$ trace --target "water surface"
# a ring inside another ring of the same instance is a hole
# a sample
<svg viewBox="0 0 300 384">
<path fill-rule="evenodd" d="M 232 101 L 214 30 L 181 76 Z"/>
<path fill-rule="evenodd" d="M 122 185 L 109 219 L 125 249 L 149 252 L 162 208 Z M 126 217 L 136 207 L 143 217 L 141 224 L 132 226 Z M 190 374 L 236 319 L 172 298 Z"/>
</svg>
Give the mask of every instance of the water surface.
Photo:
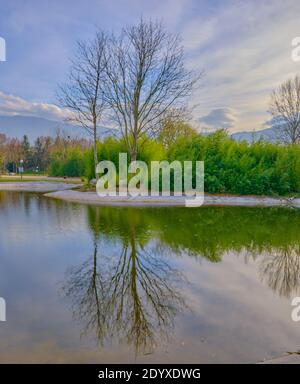
<svg viewBox="0 0 300 384">
<path fill-rule="evenodd" d="M 269 208 L 208 207 L 194 208 L 146 208 L 94 207 L 52 200 L 37 194 L 2 192 L 0 196 L 0 296 L 5 298 L 7 305 L 7 323 L 0 323 L 0 362 L 185 362 L 206 363 L 255 362 L 278 356 L 288 351 L 298 351 L 300 343 L 300 324 L 291 320 L 291 298 L 300 294 L 300 210 Z"/>
</svg>

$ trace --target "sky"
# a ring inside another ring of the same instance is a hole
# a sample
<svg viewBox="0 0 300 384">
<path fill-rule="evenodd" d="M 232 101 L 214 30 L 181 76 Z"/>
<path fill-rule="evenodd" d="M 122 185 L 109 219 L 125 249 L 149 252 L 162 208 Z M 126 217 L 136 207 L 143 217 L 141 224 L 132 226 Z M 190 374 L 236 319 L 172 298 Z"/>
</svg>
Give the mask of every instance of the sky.
<svg viewBox="0 0 300 384">
<path fill-rule="evenodd" d="M 205 73 L 200 87 L 196 89 L 190 101 L 192 112 L 192 123 L 199 129 L 212 130 L 224 127 L 231 132 L 266 128 L 270 119 L 268 112 L 270 92 L 282 82 L 300 72 L 300 61 L 292 61 L 292 40 L 300 34 L 300 0 L 266 0 L 262 1 L 250 0 L 109 0 L 59 0 L 16 0 L 12 1 L 0 0 L 0 37 L 4 38 L 6 43 L 6 61 L 0 61 L 0 115 L 25 115 L 43 117 L 55 120 L 62 120 L 65 112 L 55 105 L 57 101 L 55 95 L 57 84 L 65 82 L 77 39 L 92 39 L 97 27 L 118 32 L 123 26 L 137 22 L 141 17 L 162 20 L 169 32 L 181 35 L 186 57 L 186 68 Z"/>
</svg>

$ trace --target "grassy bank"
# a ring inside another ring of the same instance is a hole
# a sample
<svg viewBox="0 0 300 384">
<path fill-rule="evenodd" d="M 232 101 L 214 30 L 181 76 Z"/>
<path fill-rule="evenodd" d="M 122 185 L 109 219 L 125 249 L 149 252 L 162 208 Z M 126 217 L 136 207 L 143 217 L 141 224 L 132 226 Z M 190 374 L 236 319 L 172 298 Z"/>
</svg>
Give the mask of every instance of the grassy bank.
<svg viewBox="0 0 300 384">
<path fill-rule="evenodd" d="M 53 181 L 58 182 L 70 183 L 74 184 L 82 182 L 80 178 L 75 177 L 71 178 L 55 177 L 39 176 L 27 175 L 23 175 L 22 180 L 20 176 L 21 175 L 0 175 L 0 183 L 3 182 L 7 182 L 5 183 L 12 182 L 49 182 Z"/>
</svg>

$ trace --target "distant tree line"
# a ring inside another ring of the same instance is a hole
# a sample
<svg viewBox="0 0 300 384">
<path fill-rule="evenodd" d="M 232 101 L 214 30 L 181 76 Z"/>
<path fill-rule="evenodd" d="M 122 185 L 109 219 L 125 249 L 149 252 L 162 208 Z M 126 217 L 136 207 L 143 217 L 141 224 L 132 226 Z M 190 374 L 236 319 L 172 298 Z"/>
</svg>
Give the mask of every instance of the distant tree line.
<svg viewBox="0 0 300 384">
<path fill-rule="evenodd" d="M 22 161 L 22 165 L 26 173 L 48 173 L 52 163 L 55 161 L 64 162 L 70 155 L 70 151 L 83 151 L 90 147 L 91 141 L 86 139 L 71 137 L 63 133 L 57 133 L 55 137 L 45 136 L 38 137 L 33 144 L 30 143 L 27 136 L 25 134 L 22 140 L 15 138 L 10 138 L 5 135 L 0 133 L 0 173 L 17 173 Z M 70 171 L 66 169 L 66 175 L 70 173 Z M 77 176 L 79 172 L 75 171 L 76 175 Z"/>
</svg>

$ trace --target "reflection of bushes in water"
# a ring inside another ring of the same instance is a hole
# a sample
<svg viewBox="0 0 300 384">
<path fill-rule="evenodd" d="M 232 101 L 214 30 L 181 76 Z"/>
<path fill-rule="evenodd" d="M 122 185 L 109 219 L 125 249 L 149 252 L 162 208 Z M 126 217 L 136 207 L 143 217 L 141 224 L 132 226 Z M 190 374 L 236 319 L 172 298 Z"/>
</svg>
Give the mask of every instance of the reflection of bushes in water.
<svg viewBox="0 0 300 384">
<path fill-rule="evenodd" d="M 8 211 L 12 209 L 24 209 L 25 213 L 29 215 L 30 208 L 32 201 L 31 197 L 32 197 L 29 193 L 8 191 L 0 191 L 0 209 L 4 211 Z"/>
<path fill-rule="evenodd" d="M 1 209 L 8 208 L 9 208 L 9 205 L 13 205 L 15 207 L 23 206 L 25 202 L 25 200 L 28 200 L 28 195 L 25 194 L 20 192 L 4 191 L 0 191 L 0 205 Z"/>
<path fill-rule="evenodd" d="M 154 237 L 158 238 L 163 244 L 167 245 L 177 252 L 183 251 L 195 256 L 201 256 L 213 261 L 220 261 L 224 252 L 231 251 L 239 252 L 245 249 L 254 255 L 260 253 L 283 247 L 300 245 L 300 211 L 291 209 L 274 208 L 214 207 L 202 207 L 198 209 L 178 208 L 130 208 L 88 207 L 88 222 L 91 229 L 96 235 L 104 234 L 113 238 L 127 237 L 130 226 L 134 224 L 136 231 L 136 235 L 140 241 L 145 243 Z"/>
<path fill-rule="evenodd" d="M 49 224 L 49 232 L 53 234 L 57 231 L 61 233 L 68 233 L 72 231 L 72 227 L 76 228 L 81 221 L 84 224 L 86 213 L 86 207 L 81 205 L 71 204 L 67 204 L 63 201 L 45 198 L 42 193 L 23 192 L 5 191 L 0 191 L 0 209 L 3 214 L 4 213 L 15 216 L 14 220 L 24 220 L 22 216 L 23 214 L 29 221 L 33 215 L 38 215 L 38 219 L 39 223 L 48 222 Z M 22 227 L 26 228 L 26 222 L 23 222 Z M 39 225 L 38 223 L 33 223 L 34 224 Z"/>
<path fill-rule="evenodd" d="M 300 285 L 300 214 L 299 210 L 276 208 L 204 207 L 199 209 L 169 208 L 152 209 L 148 208 L 139 209 L 127 208 L 90 208 L 88 211 L 89 223 L 92 230 L 109 236 L 126 238 L 131 224 L 134 223 L 140 241 L 146 244 L 153 236 L 164 246 L 179 254 L 183 252 L 196 257 L 204 257 L 213 262 L 219 262 L 224 254 L 229 251 L 246 255 L 247 259 L 260 257 L 260 265 L 261 279 L 267 283 L 269 287 L 280 295 L 290 297 L 292 293 L 297 291 Z"/>
</svg>

